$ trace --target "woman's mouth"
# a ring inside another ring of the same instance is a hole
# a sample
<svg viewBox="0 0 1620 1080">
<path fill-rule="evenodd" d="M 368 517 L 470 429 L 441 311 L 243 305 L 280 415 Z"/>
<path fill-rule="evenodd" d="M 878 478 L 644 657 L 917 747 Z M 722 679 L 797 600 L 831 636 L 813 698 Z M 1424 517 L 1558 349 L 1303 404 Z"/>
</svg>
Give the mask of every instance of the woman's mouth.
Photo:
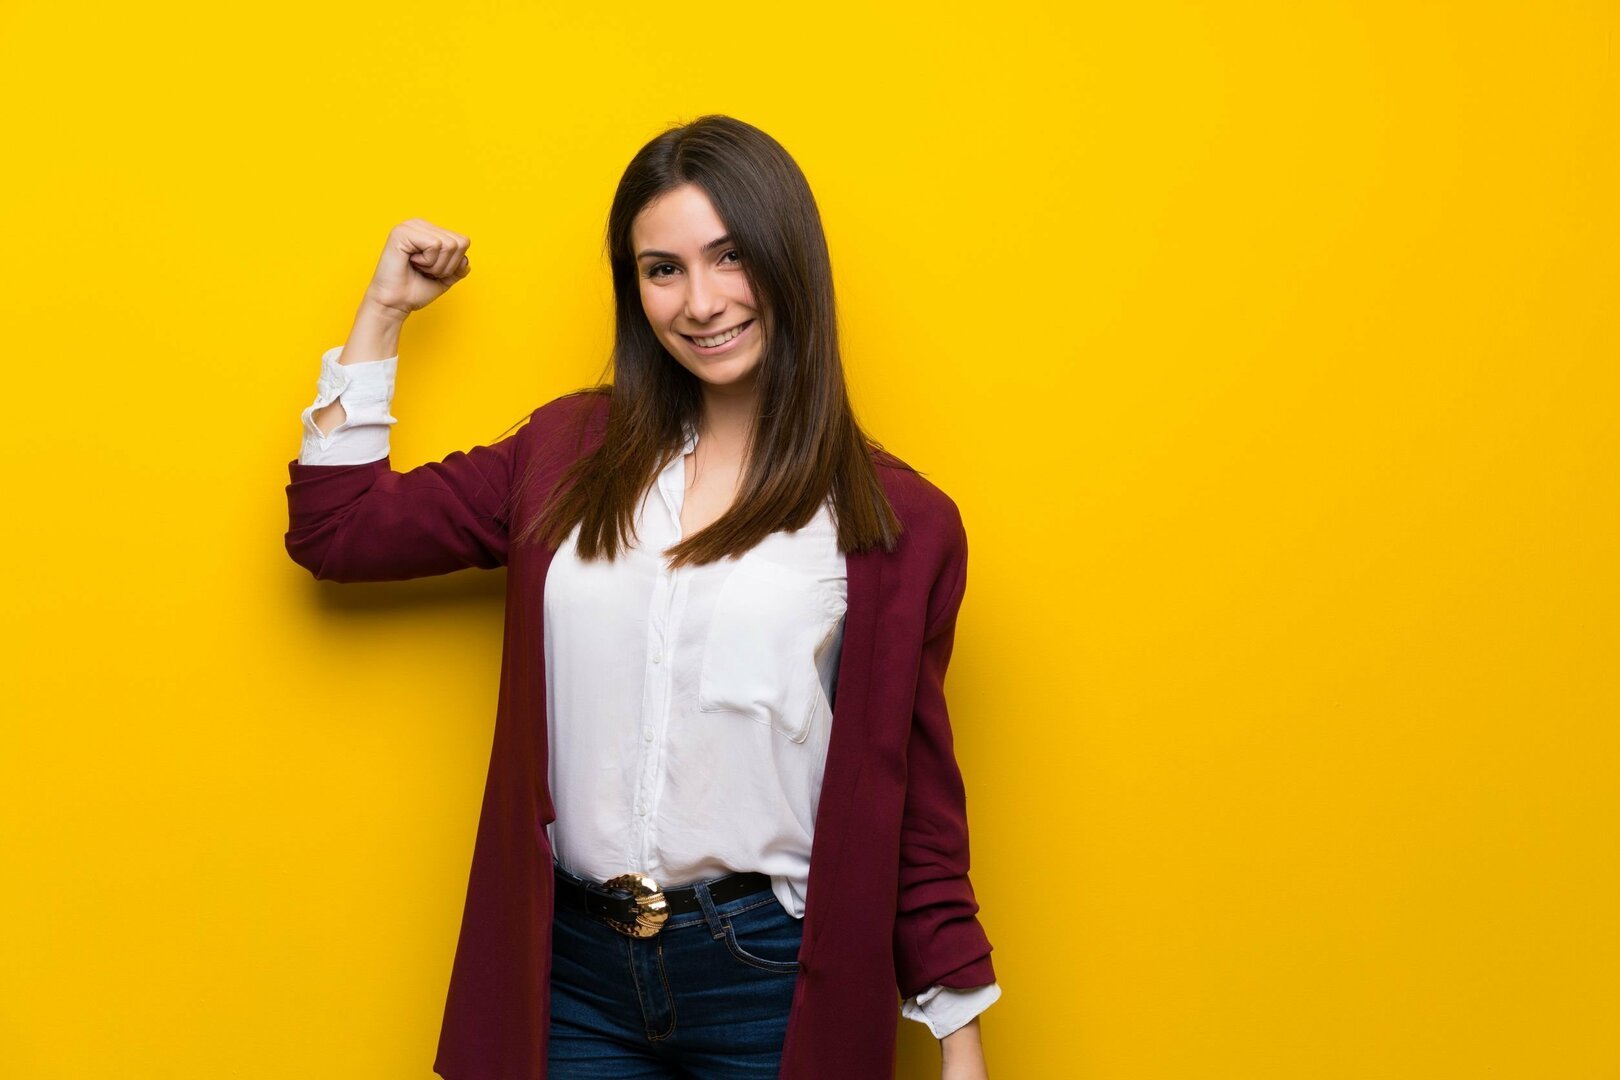
<svg viewBox="0 0 1620 1080">
<path fill-rule="evenodd" d="M 682 334 L 682 336 L 692 343 L 696 351 L 704 355 L 715 355 L 729 350 L 752 326 L 755 320 L 751 319 L 718 335 L 697 337 Z"/>
</svg>

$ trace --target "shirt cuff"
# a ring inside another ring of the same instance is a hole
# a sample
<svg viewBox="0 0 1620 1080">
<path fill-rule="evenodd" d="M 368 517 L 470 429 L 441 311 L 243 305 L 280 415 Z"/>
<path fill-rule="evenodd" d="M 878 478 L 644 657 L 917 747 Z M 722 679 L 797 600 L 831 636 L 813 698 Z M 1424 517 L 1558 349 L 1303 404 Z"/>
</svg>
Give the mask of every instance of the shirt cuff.
<svg viewBox="0 0 1620 1080">
<path fill-rule="evenodd" d="M 906 999 L 902 1005 L 902 1014 L 907 1018 L 925 1024 L 937 1039 L 942 1039 L 975 1018 L 1002 996 L 998 982 L 974 988 L 960 989 L 937 985 L 915 997 Z"/>
<path fill-rule="evenodd" d="M 336 346 L 323 353 L 315 401 L 301 413 L 303 436 L 299 462 L 308 465 L 344 465 L 369 463 L 389 456 L 390 427 L 398 421 L 388 411 L 394 389 L 398 357 L 346 365 L 338 363 L 344 346 Z M 323 436 L 313 419 L 314 412 L 341 398 L 346 420 Z"/>
</svg>

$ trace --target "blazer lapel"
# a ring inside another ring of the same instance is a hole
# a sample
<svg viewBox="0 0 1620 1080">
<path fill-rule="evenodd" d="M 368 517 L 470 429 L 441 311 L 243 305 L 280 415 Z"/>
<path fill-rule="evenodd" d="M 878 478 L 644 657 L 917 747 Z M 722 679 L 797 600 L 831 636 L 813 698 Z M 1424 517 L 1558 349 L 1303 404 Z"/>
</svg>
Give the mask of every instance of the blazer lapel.
<svg viewBox="0 0 1620 1080">
<path fill-rule="evenodd" d="M 847 589 L 846 623 L 842 642 L 828 751 L 815 821 L 806 900 L 806 958 L 814 952 L 839 864 L 858 811 L 856 796 L 869 755 L 871 731 L 869 700 L 873 684 L 872 665 L 886 552 L 877 547 L 846 555 Z"/>
</svg>

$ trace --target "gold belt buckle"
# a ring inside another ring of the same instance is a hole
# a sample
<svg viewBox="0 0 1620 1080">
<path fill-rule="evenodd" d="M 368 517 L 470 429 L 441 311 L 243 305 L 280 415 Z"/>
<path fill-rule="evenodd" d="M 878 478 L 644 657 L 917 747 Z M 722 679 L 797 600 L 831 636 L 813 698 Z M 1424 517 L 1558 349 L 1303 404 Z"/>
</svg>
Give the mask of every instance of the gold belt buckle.
<svg viewBox="0 0 1620 1080">
<path fill-rule="evenodd" d="M 632 871 L 615 877 L 603 883 L 604 888 L 630 892 L 637 908 L 635 919 L 630 924 L 609 918 L 604 919 L 612 928 L 625 935 L 638 938 L 647 938 L 658 935 L 668 918 L 667 900 L 656 881 L 648 875 L 640 872 Z"/>
</svg>

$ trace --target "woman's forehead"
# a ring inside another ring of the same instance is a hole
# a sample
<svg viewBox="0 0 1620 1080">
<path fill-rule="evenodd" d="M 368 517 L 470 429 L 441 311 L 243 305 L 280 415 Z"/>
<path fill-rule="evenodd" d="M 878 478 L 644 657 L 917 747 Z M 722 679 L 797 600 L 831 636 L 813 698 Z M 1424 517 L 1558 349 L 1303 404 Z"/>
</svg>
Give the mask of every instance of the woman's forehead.
<svg viewBox="0 0 1620 1080">
<path fill-rule="evenodd" d="M 648 203 L 633 220 L 631 234 L 632 246 L 638 258 L 647 249 L 658 249 L 667 254 L 699 256 L 703 248 L 724 235 L 726 229 L 707 194 L 695 185 L 687 184 L 662 194 Z"/>
</svg>

